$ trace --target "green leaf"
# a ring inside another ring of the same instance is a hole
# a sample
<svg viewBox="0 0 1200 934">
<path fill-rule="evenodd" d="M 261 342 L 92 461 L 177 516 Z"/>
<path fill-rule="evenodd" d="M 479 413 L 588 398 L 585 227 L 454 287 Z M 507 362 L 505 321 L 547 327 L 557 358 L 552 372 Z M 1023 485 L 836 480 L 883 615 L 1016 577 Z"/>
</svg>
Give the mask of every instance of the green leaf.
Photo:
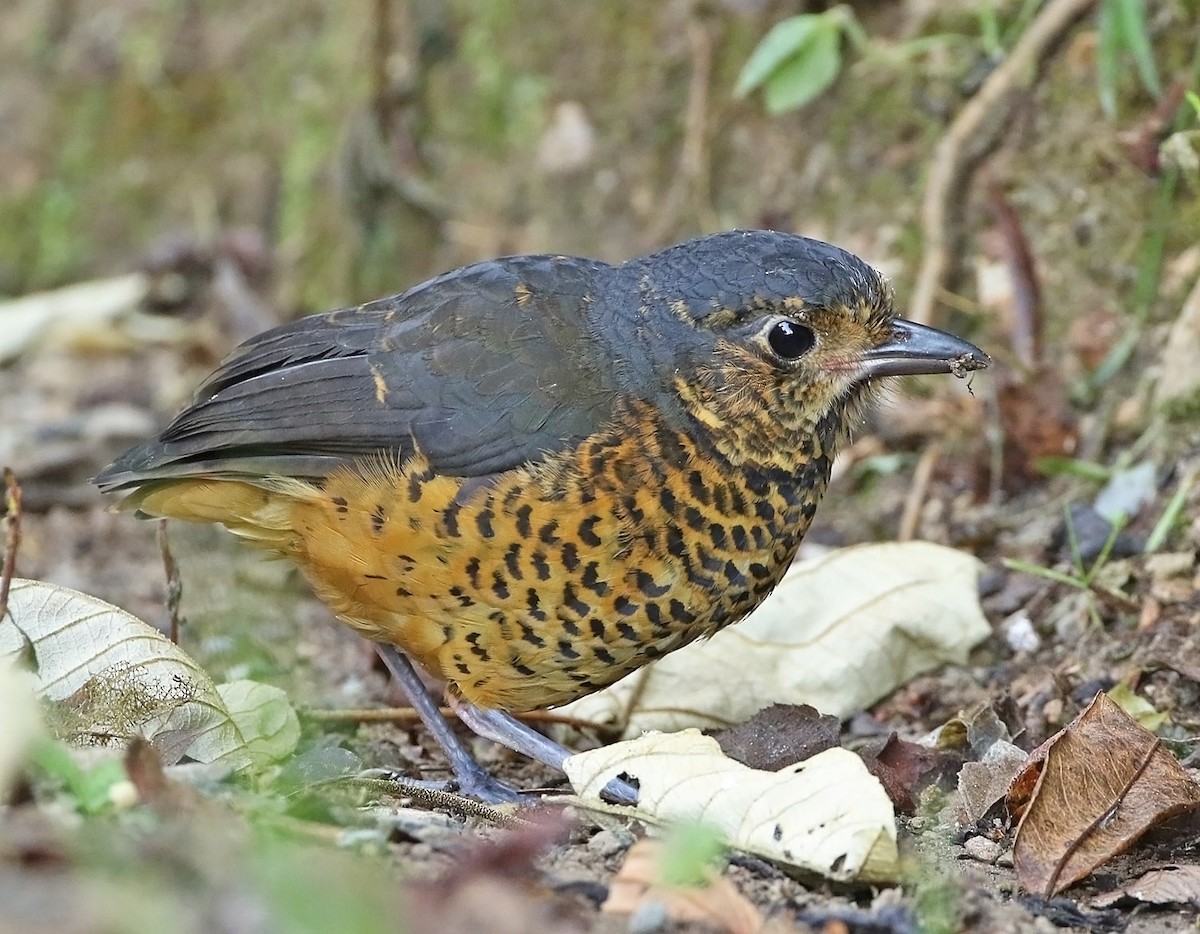
<svg viewBox="0 0 1200 934">
<path fill-rule="evenodd" d="M 1070 476 L 1089 481 L 1106 482 L 1110 479 L 1113 473 L 1112 469 L 1103 465 L 1088 461 L 1062 456 L 1051 456 L 1037 457 L 1034 462 L 1035 469 L 1044 476 Z"/>
<path fill-rule="evenodd" d="M 1097 78 L 1100 101 L 1105 114 L 1111 118 L 1116 114 L 1117 89 L 1120 76 L 1119 57 L 1121 52 L 1126 51 L 1132 56 L 1143 85 L 1156 99 L 1162 93 L 1146 22 L 1143 0 L 1102 0 L 1098 14 Z"/>
<path fill-rule="evenodd" d="M 792 17 L 777 23 L 761 40 L 742 69 L 733 92 L 735 97 L 744 97 L 767 81 L 782 64 L 803 48 L 824 18 L 820 15 L 806 14 Z"/>
<path fill-rule="evenodd" d="M 663 881 L 668 885 L 698 887 L 704 885 L 712 868 L 720 863 L 726 848 L 721 832 L 715 828 L 701 823 L 683 823 L 673 827 L 667 836 L 661 858 L 661 872 Z"/>
<path fill-rule="evenodd" d="M 1003 47 L 1001 42 L 999 25 L 994 3 L 987 3 L 980 9 L 978 14 L 980 23 L 981 43 L 989 56 L 999 56 L 1003 54 Z"/>
<path fill-rule="evenodd" d="M 218 685 L 216 689 L 224 703 L 242 741 L 237 747 L 222 754 L 219 758 L 241 768 L 246 762 L 260 766 L 268 762 L 281 760 L 291 754 L 299 741 L 300 733 L 298 718 L 284 691 L 276 687 L 248 680 L 241 680 Z"/>
<path fill-rule="evenodd" d="M 1106 693 L 1122 710 L 1148 731 L 1155 732 L 1171 719 L 1168 713 L 1159 711 L 1147 700 L 1134 691 L 1126 679 L 1116 685 Z"/>
<path fill-rule="evenodd" d="M 800 108 L 811 101 L 830 86 L 836 79 L 841 69 L 840 33 L 835 23 L 823 21 L 822 27 L 813 31 L 803 49 L 791 60 L 778 69 L 767 81 L 764 91 L 764 99 L 769 112 L 776 114 Z"/>
<path fill-rule="evenodd" d="M 47 739 L 35 745 L 30 760 L 41 772 L 60 784 L 73 799 L 74 808 L 81 814 L 98 814 L 107 811 L 112 805 L 110 793 L 114 785 L 126 780 L 126 773 L 120 757 L 114 755 L 86 768 L 80 764 L 75 756 L 62 743 Z"/>
</svg>

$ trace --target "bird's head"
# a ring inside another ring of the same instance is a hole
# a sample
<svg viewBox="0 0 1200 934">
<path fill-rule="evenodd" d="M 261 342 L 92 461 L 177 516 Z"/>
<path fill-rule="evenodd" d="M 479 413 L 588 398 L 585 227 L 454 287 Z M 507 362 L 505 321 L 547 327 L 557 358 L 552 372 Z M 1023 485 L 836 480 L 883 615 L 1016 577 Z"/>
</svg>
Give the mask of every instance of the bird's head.
<svg viewBox="0 0 1200 934">
<path fill-rule="evenodd" d="M 881 274 L 852 254 L 824 242 L 772 231 L 732 231 L 691 241 L 636 261 L 640 313 L 644 329 L 659 346 L 659 377 L 673 388 L 681 403 L 734 462 L 749 460 L 788 469 L 798 457 L 828 459 L 862 406 L 871 401 L 885 378 L 910 374 L 965 373 L 987 366 L 990 358 L 979 348 L 951 334 L 902 319 L 895 314 L 891 291 Z M 797 451 L 797 438 L 815 446 L 815 450 Z"/>
</svg>

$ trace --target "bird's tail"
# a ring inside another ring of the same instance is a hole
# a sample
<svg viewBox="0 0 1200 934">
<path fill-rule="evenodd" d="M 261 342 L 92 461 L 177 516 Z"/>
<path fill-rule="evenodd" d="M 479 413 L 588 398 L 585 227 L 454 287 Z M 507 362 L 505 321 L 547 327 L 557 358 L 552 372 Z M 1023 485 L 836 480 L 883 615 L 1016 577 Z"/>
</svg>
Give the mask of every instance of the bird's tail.
<svg viewBox="0 0 1200 934">
<path fill-rule="evenodd" d="M 132 510 L 143 516 L 220 523 L 236 535 L 254 544 L 285 554 L 293 553 L 298 543 L 293 521 L 296 501 L 316 498 L 320 492 L 317 487 L 299 480 L 275 477 L 252 481 L 228 478 L 193 478 L 150 482 L 132 491 L 120 504 L 120 508 Z"/>
</svg>

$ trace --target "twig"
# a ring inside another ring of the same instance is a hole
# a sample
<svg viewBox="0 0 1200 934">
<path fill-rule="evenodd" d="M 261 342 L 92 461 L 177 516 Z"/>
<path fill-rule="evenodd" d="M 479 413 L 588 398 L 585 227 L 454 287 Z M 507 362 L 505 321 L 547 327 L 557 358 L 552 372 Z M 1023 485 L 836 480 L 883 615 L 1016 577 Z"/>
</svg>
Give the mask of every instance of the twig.
<svg viewBox="0 0 1200 934">
<path fill-rule="evenodd" d="M 16 557 L 21 539 L 21 489 L 12 470 L 6 466 L 3 470 L 3 477 L 5 488 L 4 510 L 6 530 L 3 563 L 0 569 L 0 621 L 7 615 L 9 594 L 12 580 L 15 572 Z"/>
<path fill-rule="evenodd" d="M 1011 341 L 1017 359 L 1032 373 L 1042 360 L 1042 300 L 1040 282 L 1031 247 L 1023 229 L 1020 219 L 999 182 L 992 179 L 987 186 L 987 201 L 997 228 L 1001 236 L 1001 243 L 1013 288 L 1013 315 Z"/>
<path fill-rule="evenodd" d="M 351 778 L 334 780 L 338 783 L 361 787 L 387 796 L 411 798 L 432 807 L 443 808 L 465 816 L 485 820 L 505 828 L 516 828 L 529 826 L 530 822 L 473 799 L 399 778 Z"/>
<path fill-rule="evenodd" d="M 393 50 L 391 8 L 391 0 L 374 0 L 372 12 L 374 29 L 371 53 L 372 97 L 376 121 L 385 139 L 393 129 L 393 119 L 395 112 L 395 96 L 392 92 L 392 83 L 389 65 L 389 60 Z"/>
<path fill-rule="evenodd" d="M 897 537 L 899 541 L 909 541 L 915 538 L 919 522 L 921 510 L 925 501 L 934 468 L 941 454 L 941 444 L 934 442 L 928 446 L 921 456 L 915 469 L 908 495 L 907 495 Z"/>
<path fill-rule="evenodd" d="M 917 277 L 908 316 L 921 323 L 932 323 L 938 293 L 947 286 L 962 236 L 968 187 L 974 170 L 999 143 L 1011 117 L 1018 94 L 1034 85 L 1040 65 L 1065 32 L 1094 5 L 1095 0 L 1049 0 L 1030 24 L 1007 58 L 991 73 L 975 96 L 965 104 L 931 155 L 929 179 L 922 206 L 924 253 Z"/>
<path fill-rule="evenodd" d="M 169 637 L 171 642 L 177 645 L 179 641 L 181 619 L 179 614 L 182 592 L 182 584 L 177 565 L 170 548 L 167 531 L 167 519 L 160 519 L 157 525 L 156 536 L 159 547 L 167 584 L 167 606 L 169 621 Z"/>
<path fill-rule="evenodd" d="M 1149 115 L 1133 130 L 1119 137 L 1129 159 L 1138 168 L 1150 176 L 1157 176 L 1162 168 L 1160 157 L 1160 145 L 1178 123 L 1179 112 L 1188 88 L 1186 80 L 1179 78 L 1166 92 Z"/>
<path fill-rule="evenodd" d="M 713 37 L 693 9 L 688 17 L 687 28 L 691 67 L 684 118 L 684 138 L 680 149 L 677 172 L 660 208 L 658 221 L 646 236 L 651 243 L 658 244 L 669 235 L 678 220 L 684 202 L 689 201 L 697 221 L 704 227 L 711 229 L 718 225 L 710 200 L 710 171 L 707 135 L 708 131 L 709 87 L 711 80 L 713 53 Z"/>
</svg>

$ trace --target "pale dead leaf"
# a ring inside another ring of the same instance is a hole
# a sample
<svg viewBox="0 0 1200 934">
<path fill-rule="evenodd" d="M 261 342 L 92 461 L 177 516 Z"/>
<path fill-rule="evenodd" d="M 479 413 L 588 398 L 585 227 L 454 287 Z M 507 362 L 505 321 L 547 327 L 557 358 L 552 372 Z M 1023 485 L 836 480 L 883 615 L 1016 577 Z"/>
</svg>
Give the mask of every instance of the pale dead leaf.
<svg viewBox="0 0 1200 934">
<path fill-rule="evenodd" d="M 18 670 L 6 660 L 0 659 L 0 709 L 3 713 L 3 726 L 0 730 L 0 808 L 7 801 L 12 782 L 21 767 L 26 750 L 42 730 L 40 717 L 31 679 L 27 673 Z"/>
<path fill-rule="evenodd" d="M 608 781 L 622 774 L 639 787 L 638 813 L 652 821 L 705 823 L 720 832 L 730 846 L 836 880 L 893 881 L 899 871 L 894 810 L 887 794 L 859 757 L 845 749 L 833 748 L 775 772 L 756 771 L 724 756 L 715 740 L 691 729 L 671 734 L 654 733 L 569 757 L 563 768 L 579 796 L 595 800 Z"/>
<path fill-rule="evenodd" d="M 1120 709 L 1106 694 L 1100 693 L 1078 718 L 1031 754 L 1028 766 L 1015 779 L 1009 797 L 1010 812 L 1016 810 L 1034 772 L 1037 780 L 1021 816 L 1013 849 L 1017 878 L 1027 890 L 1050 898 L 1126 849 L 1150 828 L 1200 806 L 1200 788 L 1156 738 Z"/>
<path fill-rule="evenodd" d="M 662 905 L 669 920 L 679 923 L 703 924 L 731 934 L 754 934 L 762 929 L 763 917 L 751 902 L 738 892 L 735 886 L 714 869 L 708 869 L 704 886 L 675 886 L 664 883 L 661 872 L 663 848 L 662 841 L 647 838 L 637 842 L 630 848 L 610 885 L 608 897 L 600 908 L 605 913 L 630 915 L 646 903 L 656 902 Z"/>
<path fill-rule="evenodd" d="M 747 619 L 716 634 L 711 640 L 681 649 L 608 688 L 563 707 L 564 713 L 587 720 L 621 724 L 626 738 L 648 730 L 725 727 L 744 720 L 773 703 L 812 704 L 825 713 L 843 717 L 865 707 L 917 675 L 947 663 L 964 663 L 971 648 L 991 633 L 979 604 L 976 583 L 980 563 L 972 556 L 927 542 L 861 545 L 793 565 L 776 591 Z"/>
<path fill-rule="evenodd" d="M 1159 906 L 1185 904 L 1200 909 L 1200 865 L 1179 865 L 1165 867 L 1148 871 L 1136 880 L 1114 891 L 1093 899 L 1091 903 L 1093 907 L 1103 909 L 1113 907 L 1126 901 L 1130 901 Z"/>
<path fill-rule="evenodd" d="M 582 105 L 576 101 L 562 101 L 555 107 L 552 122 L 538 142 L 536 160 L 537 166 L 552 175 L 568 174 L 586 166 L 593 156 L 595 149 L 595 132 Z"/>
<path fill-rule="evenodd" d="M 177 319 L 144 314 L 137 311 L 149 292 L 149 278 L 140 272 L 105 279 L 90 281 L 25 296 L 0 303 L 0 317 L 5 323 L 0 332 L 0 362 L 8 361 L 41 344 L 60 346 L 82 345 L 86 347 L 124 345 L 143 339 L 170 341 L 181 339 L 188 332 L 188 324 Z"/>
<path fill-rule="evenodd" d="M 205 672 L 184 652 L 151 627 L 122 610 L 89 595 L 43 582 L 13 579 L 8 614 L 0 623 L 0 658 L 25 659 L 35 674 L 37 695 L 54 706 L 78 740 L 86 736 L 95 742 L 118 741 L 138 736 L 150 741 L 169 762 L 184 754 L 203 762 L 221 761 L 240 767 L 287 755 L 300 737 L 297 718 L 282 691 L 272 687 L 241 682 L 224 686 L 234 711 Z"/>
<path fill-rule="evenodd" d="M 1200 279 L 1197 279 L 1181 308 L 1171 329 L 1160 359 L 1159 376 L 1155 394 L 1155 402 L 1170 414 L 1184 415 L 1194 411 L 1200 396 L 1200 370 L 1195 363 L 1200 351 Z"/>
</svg>

